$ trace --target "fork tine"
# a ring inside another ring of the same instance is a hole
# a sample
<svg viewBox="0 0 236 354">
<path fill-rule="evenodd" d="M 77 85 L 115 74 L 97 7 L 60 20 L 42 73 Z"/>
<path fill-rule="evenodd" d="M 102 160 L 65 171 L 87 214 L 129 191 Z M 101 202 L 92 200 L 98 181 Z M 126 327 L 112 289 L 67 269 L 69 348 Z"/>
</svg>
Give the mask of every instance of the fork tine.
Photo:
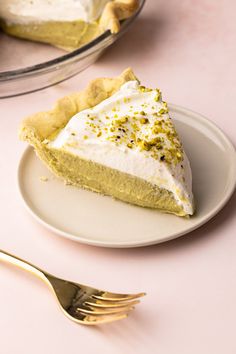
<svg viewBox="0 0 236 354">
<path fill-rule="evenodd" d="M 126 314 L 120 314 L 122 315 L 104 316 L 95 316 L 89 315 L 85 316 L 83 320 L 83 324 L 88 325 L 95 325 L 107 323 L 112 322 L 126 318 L 127 318 L 128 315 Z"/>
<path fill-rule="evenodd" d="M 98 294 L 93 294 L 92 297 L 98 300 L 104 300 L 117 302 L 126 301 L 137 299 L 146 295 L 146 293 L 141 293 L 133 294 L 122 294 L 107 292 L 103 291 L 105 292 L 101 292 Z"/>
<path fill-rule="evenodd" d="M 135 308 L 133 307 L 124 307 L 116 309 L 99 309 L 91 306 L 87 308 L 77 308 L 77 311 L 86 315 L 106 316 L 113 315 L 121 315 L 126 314 Z"/>
<path fill-rule="evenodd" d="M 83 303 L 88 306 L 93 306 L 97 308 L 120 308 L 128 306 L 128 307 L 132 307 L 136 305 L 141 302 L 139 300 L 135 300 L 127 302 L 117 302 L 117 303 L 113 301 L 114 302 L 99 300 L 97 300 L 93 298 L 90 300 L 92 301 L 88 300 Z"/>
</svg>

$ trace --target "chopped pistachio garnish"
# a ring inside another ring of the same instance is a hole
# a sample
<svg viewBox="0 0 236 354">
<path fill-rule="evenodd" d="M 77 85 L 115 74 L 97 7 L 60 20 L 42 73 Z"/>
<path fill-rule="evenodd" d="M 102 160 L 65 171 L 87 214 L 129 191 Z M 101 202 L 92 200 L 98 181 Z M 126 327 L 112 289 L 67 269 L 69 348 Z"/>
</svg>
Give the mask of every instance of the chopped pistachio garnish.
<svg viewBox="0 0 236 354">
<path fill-rule="evenodd" d="M 161 95 L 161 93 L 159 89 L 156 89 L 156 93 L 157 91 L 155 98 L 154 99 L 157 103 L 160 99 Z"/>
<path fill-rule="evenodd" d="M 156 145 L 156 149 L 158 149 L 159 150 L 163 148 L 163 146 L 161 142 L 158 142 Z"/>
<path fill-rule="evenodd" d="M 141 150 L 144 150 L 149 151 L 151 149 L 151 145 L 146 141 L 145 140 L 141 140 L 138 144 Z"/>
<path fill-rule="evenodd" d="M 130 98 L 125 97 L 124 99 L 124 103 L 129 103 L 130 102 Z"/>
<path fill-rule="evenodd" d="M 163 103 L 162 101 L 163 106 L 159 111 L 160 114 L 164 114 L 168 113 L 168 110 L 167 103 L 163 101 Z"/>
<path fill-rule="evenodd" d="M 148 118 L 141 118 L 140 121 L 141 124 L 147 124 L 149 122 Z"/>
<path fill-rule="evenodd" d="M 147 142 L 152 146 L 157 145 L 158 142 L 159 144 L 161 140 L 160 137 L 155 137 L 157 138 L 154 138 L 151 140 Z"/>
<path fill-rule="evenodd" d="M 140 114 L 141 115 L 146 115 L 146 112 L 145 111 L 141 111 Z"/>
<path fill-rule="evenodd" d="M 163 133 L 163 129 L 159 126 L 155 126 L 152 128 L 152 132 L 155 134 Z"/>
<path fill-rule="evenodd" d="M 112 123 L 118 125 L 120 125 L 127 122 L 128 120 L 128 116 L 123 116 L 125 117 L 120 117 L 120 118 L 113 121 Z"/>
<path fill-rule="evenodd" d="M 181 154 L 178 150 L 176 154 L 178 161 L 181 161 L 183 157 L 182 154 L 182 152 Z"/>
<path fill-rule="evenodd" d="M 85 126 L 90 129 L 94 136 L 111 142 L 117 146 L 123 145 L 130 149 L 137 149 L 143 152 L 145 157 L 155 159 L 161 161 L 165 161 L 165 163 L 176 164 L 183 160 L 183 150 L 177 134 L 171 120 L 167 114 L 168 110 L 167 103 L 161 100 L 161 91 L 158 89 L 153 90 L 140 85 L 139 91 L 144 93 L 141 100 L 136 102 L 135 99 L 125 97 L 107 110 L 103 110 L 97 117 L 92 112 L 88 117 L 88 121 Z M 121 104 L 127 109 L 127 114 L 121 114 Z M 148 92 L 150 92 L 152 105 L 150 105 L 150 100 Z M 87 134 L 84 139 L 88 138 Z"/>
<path fill-rule="evenodd" d="M 139 90 L 142 92 L 150 92 L 153 90 L 144 86 L 139 86 Z"/>
</svg>

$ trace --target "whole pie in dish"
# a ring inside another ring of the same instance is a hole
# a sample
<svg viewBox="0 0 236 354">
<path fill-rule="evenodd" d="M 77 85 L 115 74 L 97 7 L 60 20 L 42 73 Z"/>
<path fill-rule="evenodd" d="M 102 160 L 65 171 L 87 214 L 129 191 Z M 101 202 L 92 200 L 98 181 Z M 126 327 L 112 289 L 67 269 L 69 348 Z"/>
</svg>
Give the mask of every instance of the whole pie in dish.
<svg viewBox="0 0 236 354">
<path fill-rule="evenodd" d="M 74 50 L 89 42 L 107 30 L 109 30 L 113 33 L 117 33 L 120 28 L 120 20 L 126 19 L 131 16 L 138 8 L 138 0 L 0 0 L 0 27 L 8 34 L 18 37 L 30 40 L 48 43 L 67 50 Z"/>
<path fill-rule="evenodd" d="M 119 199 L 123 201 L 145 207 L 154 208 L 181 216 L 193 215 L 192 178 L 190 165 L 169 113 L 167 103 L 162 100 L 160 89 L 149 89 L 141 85 L 131 69 L 126 69 L 121 75 L 115 78 L 100 78 L 92 81 L 84 91 L 66 96 L 58 101 L 52 110 L 35 114 L 25 119 L 20 128 L 20 138 L 34 147 L 38 156 L 50 169 L 53 173 L 60 177 L 67 183 Z"/>
</svg>

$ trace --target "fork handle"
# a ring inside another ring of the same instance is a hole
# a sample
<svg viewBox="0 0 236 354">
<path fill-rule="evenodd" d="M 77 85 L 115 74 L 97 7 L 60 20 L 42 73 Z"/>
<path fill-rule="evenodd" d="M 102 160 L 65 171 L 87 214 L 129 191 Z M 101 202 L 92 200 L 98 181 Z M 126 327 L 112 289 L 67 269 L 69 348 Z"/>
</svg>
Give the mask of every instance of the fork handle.
<svg viewBox="0 0 236 354">
<path fill-rule="evenodd" d="M 2 250 L 0 250 L 0 261 L 6 262 L 7 263 L 12 264 L 20 268 L 30 272 L 45 281 L 46 280 L 46 276 L 44 272 L 42 270 L 30 263 L 17 257 L 6 252 Z"/>
</svg>

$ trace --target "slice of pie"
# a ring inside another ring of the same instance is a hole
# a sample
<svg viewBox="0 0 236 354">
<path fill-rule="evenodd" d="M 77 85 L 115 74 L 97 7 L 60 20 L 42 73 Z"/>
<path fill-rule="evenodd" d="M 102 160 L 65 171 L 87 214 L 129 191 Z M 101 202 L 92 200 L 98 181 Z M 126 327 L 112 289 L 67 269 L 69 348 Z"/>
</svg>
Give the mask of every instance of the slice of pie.
<svg viewBox="0 0 236 354">
<path fill-rule="evenodd" d="M 18 37 L 35 41 L 49 43 L 61 48 L 68 50 L 74 50 L 89 42 L 107 30 L 109 30 L 113 33 L 117 33 L 120 28 L 120 21 L 129 17 L 138 9 L 138 0 L 5 0 L 0 2 L 0 27 L 8 34 Z"/>
<path fill-rule="evenodd" d="M 163 101 L 159 89 L 151 89 L 141 86 L 131 69 L 127 69 L 118 78 L 100 78 L 92 81 L 84 91 L 67 96 L 59 100 L 51 111 L 36 114 L 25 119 L 20 127 L 20 138 L 26 141 L 34 147 L 37 154 L 56 175 L 63 178 L 66 183 L 81 187 L 134 204 L 145 207 L 156 208 L 160 210 L 182 216 L 193 215 L 193 200 L 191 188 L 192 180 L 190 165 L 169 114 L 167 104 Z"/>
</svg>

